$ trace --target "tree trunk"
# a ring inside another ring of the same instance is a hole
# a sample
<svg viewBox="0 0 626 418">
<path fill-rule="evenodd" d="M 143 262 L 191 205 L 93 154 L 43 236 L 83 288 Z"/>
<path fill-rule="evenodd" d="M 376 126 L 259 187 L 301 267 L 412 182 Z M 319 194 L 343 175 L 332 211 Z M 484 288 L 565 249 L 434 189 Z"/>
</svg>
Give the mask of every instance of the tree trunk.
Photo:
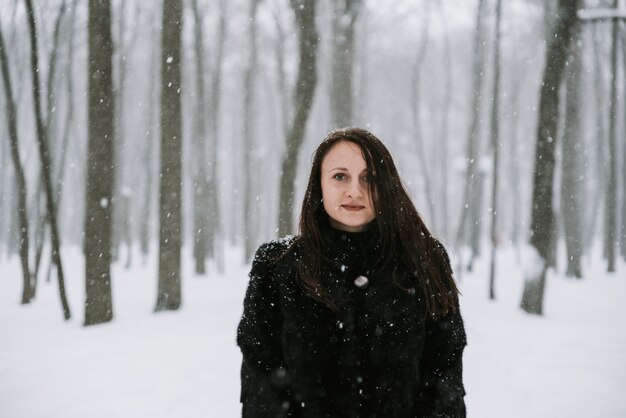
<svg viewBox="0 0 626 418">
<path fill-rule="evenodd" d="M 616 272 L 616 270 L 617 219 L 618 193 L 617 186 L 618 168 L 617 161 L 618 157 L 617 152 L 617 117 L 618 95 L 617 67 L 618 31 L 618 22 L 615 18 L 612 23 L 611 73 L 611 99 L 609 103 L 609 172 L 606 197 L 605 202 L 605 238 L 604 242 L 607 261 L 607 272 Z M 614 9 L 618 8 L 618 0 L 614 0 Z"/>
<path fill-rule="evenodd" d="M 424 143 L 424 136 L 422 128 L 420 108 L 421 96 L 421 79 L 423 64 L 425 60 L 429 38 L 429 4 L 427 4 L 423 14 L 423 26 L 422 30 L 421 41 L 417 50 L 415 62 L 412 69 L 411 86 L 411 106 L 413 126 L 413 135 L 415 140 L 416 152 L 418 158 L 424 185 L 426 198 L 428 205 L 433 231 L 438 231 L 439 220 L 435 206 L 435 198 L 432 185 L 432 180 L 430 175 L 432 168 L 429 163 L 428 156 L 429 154 Z"/>
<path fill-rule="evenodd" d="M 442 3 L 437 1 L 438 10 L 441 16 L 441 24 L 443 28 L 444 45 L 443 49 L 445 74 L 444 91 L 442 105 L 440 127 L 438 135 L 438 144 L 440 144 L 440 160 L 439 164 L 440 176 L 439 183 L 435 185 L 440 194 L 439 207 L 440 218 L 444 220 L 438 227 L 438 234 L 443 237 L 449 237 L 450 216 L 449 215 L 450 208 L 448 199 L 449 177 L 449 157 L 448 153 L 449 147 L 449 118 L 452 113 L 452 100 L 454 89 L 454 78 L 452 72 L 453 68 L 450 35 L 447 20 Z"/>
<path fill-rule="evenodd" d="M 61 256 L 60 251 L 60 238 L 58 229 L 55 202 L 51 176 L 51 167 L 50 154 L 45 133 L 42 111 L 41 95 L 40 88 L 36 25 L 32 0 L 25 0 L 30 35 L 31 53 L 31 70 L 37 138 L 43 178 L 46 194 L 47 210 L 50 227 L 52 250 L 52 258 L 57 270 L 60 297 L 65 320 L 70 319 L 71 315 L 65 292 L 65 287 Z"/>
<path fill-rule="evenodd" d="M 582 80 L 581 53 L 581 47 L 580 24 L 577 22 L 573 30 L 567 62 L 566 97 L 566 111 L 562 150 L 562 187 L 561 200 L 567 256 L 567 276 L 582 278 L 581 259 L 583 251 L 583 242 L 581 216 L 582 207 L 580 178 L 582 169 L 579 155 L 581 151 L 580 124 L 580 111 L 579 107 L 582 102 L 581 91 Z"/>
<path fill-rule="evenodd" d="M 492 170 L 493 174 L 491 200 L 491 257 L 489 287 L 489 299 L 493 300 L 496 298 L 495 293 L 496 258 L 498 242 L 498 207 L 499 201 L 498 197 L 500 150 L 499 124 L 500 86 L 500 34 L 501 12 L 502 4 L 501 0 L 497 0 L 496 6 L 494 50 L 494 73 L 493 104 L 491 118 L 491 145 L 493 149 L 493 166 Z"/>
<path fill-rule="evenodd" d="M 559 0 L 559 14 L 553 36 L 546 51 L 546 60 L 540 96 L 538 125 L 532 198 L 531 233 L 530 243 L 534 256 L 525 267 L 525 284 L 521 302 L 521 308 L 530 313 L 542 315 L 543 309 L 543 298 L 548 260 L 551 245 L 553 226 L 553 214 L 552 210 L 555 151 L 559 114 L 559 91 L 572 31 L 576 20 L 577 0 Z"/>
<path fill-rule="evenodd" d="M 193 123 L 193 171 L 194 225 L 193 251 L 195 262 L 195 273 L 201 275 L 206 273 L 206 267 L 205 262 L 209 237 L 208 216 L 209 207 L 208 194 L 209 190 L 207 170 L 207 141 L 205 116 L 207 112 L 205 100 L 204 57 L 202 15 L 198 7 L 198 0 L 191 0 L 194 21 L 195 78 L 195 115 Z"/>
<path fill-rule="evenodd" d="M 623 156 L 622 161 L 622 188 L 621 211 L 620 247 L 620 252 L 622 257 L 626 262 L 626 145 L 622 145 Z M 623 68 L 626 68 L 626 33 L 622 30 L 622 38 L 621 36 L 622 46 L 623 60 L 622 62 Z M 624 110 L 626 113 L 626 106 L 624 106 Z"/>
<path fill-rule="evenodd" d="M 343 127 L 353 125 L 353 89 L 352 82 L 353 78 L 355 25 L 363 0 L 338 0 L 334 2 L 333 27 L 331 87 L 331 113 L 333 128 Z"/>
<path fill-rule="evenodd" d="M 294 204 L 294 192 L 297 164 L 299 151 L 304 138 L 306 124 L 312 107 L 317 79 L 316 67 L 317 55 L 318 36 L 315 24 L 315 0 L 291 0 L 291 5 L 295 13 L 299 39 L 299 52 L 300 56 L 295 96 L 295 115 L 287 137 L 287 145 L 282 161 L 278 229 L 279 237 L 294 232 L 292 215 Z"/>
<path fill-rule="evenodd" d="M 460 221 L 457 232 L 457 242 L 459 246 L 469 245 L 472 251 L 469 267 L 470 271 L 473 263 L 473 258 L 480 253 L 479 242 L 481 205 L 482 199 L 482 182 L 483 176 L 479 171 L 479 164 L 480 142 L 479 133 L 481 113 L 484 72 L 485 46 L 485 30 L 486 0 L 479 0 L 476 18 L 476 26 L 473 44 L 472 79 L 471 118 L 468 136 L 466 164 L 467 162 L 466 180 L 464 189 Z"/>
<path fill-rule="evenodd" d="M 127 158 L 129 147 L 126 131 L 126 96 L 128 91 L 127 82 L 129 73 L 127 68 L 128 58 L 136 40 L 138 31 L 131 29 L 131 37 L 127 41 L 126 36 L 128 19 L 127 2 L 120 2 L 116 17 L 116 27 L 113 52 L 114 72 L 113 84 L 114 100 L 114 160 L 116 164 L 117 174 L 115 178 L 113 193 L 113 216 L 111 238 L 112 260 L 119 260 L 122 246 L 126 246 L 126 256 L 125 267 L 129 267 L 132 261 L 132 241 L 130 220 L 131 198 L 133 193 L 131 183 L 132 176 L 129 172 L 129 165 Z"/>
<path fill-rule="evenodd" d="M 605 120 L 603 111 L 607 101 L 604 79 L 604 69 L 601 63 L 604 61 L 601 55 L 601 47 L 605 41 L 601 38 L 601 32 L 598 25 L 593 25 L 593 51 L 594 73 L 595 125 L 594 129 L 596 140 L 598 145 L 595 151 L 595 170 L 591 172 L 595 173 L 594 186 L 592 190 L 592 194 L 587 200 L 592 202 L 590 212 L 588 225 L 585 229 L 585 236 L 589 238 L 585 240 L 585 251 L 589 252 L 597 236 L 598 225 L 602 204 L 606 196 L 606 179 L 608 174 L 606 169 L 607 151 L 607 140 Z"/>
<path fill-rule="evenodd" d="M 18 216 L 20 232 L 19 252 L 23 276 L 23 281 L 22 304 L 29 303 L 34 296 L 34 285 L 32 281 L 32 276 L 29 264 L 29 241 L 28 222 L 26 202 L 27 191 L 26 190 L 26 180 L 19 152 L 19 145 L 17 127 L 17 113 L 16 106 L 13 94 L 7 54 L 1 25 L 0 26 L 0 63 L 6 99 L 6 108 L 11 154 L 16 176 L 18 200 Z"/>
<path fill-rule="evenodd" d="M 227 17 L 226 0 L 219 0 L 219 6 L 220 14 L 218 26 L 217 38 L 214 57 L 215 61 L 212 77 L 210 99 L 209 124 L 209 181 L 208 198 L 210 207 L 209 228 L 209 233 L 207 251 L 207 255 L 215 258 L 219 273 L 224 271 L 224 255 L 221 225 L 222 220 L 219 203 L 218 188 L 218 170 L 219 166 L 218 151 L 219 134 L 220 130 L 219 121 L 221 98 L 221 87 L 223 54 L 226 37 L 226 23 Z"/>
<path fill-rule="evenodd" d="M 182 142 L 181 112 L 181 36 L 183 21 L 183 9 L 182 0 L 163 0 L 161 72 L 162 76 L 161 91 L 161 162 L 160 205 L 159 274 L 157 300 L 155 310 L 177 310 L 181 304 L 181 247 L 182 239 L 181 216 L 181 188 Z"/>
<path fill-rule="evenodd" d="M 159 171 L 157 159 L 157 152 L 159 148 L 158 126 L 159 122 L 158 92 L 151 88 L 149 97 L 150 101 L 153 105 L 146 107 L 148 114 L 148 126 L 146 131 L 145 146 L 142 156 L 142 179 L 144 183 L 142 188 L 144 191 L 142 201 L 140 228 L 140 244 L 144 262 L 145 262 L 149 253 L 151 237 L 154 232 L 153 224 L 154 192 L 157 188 L 156 174 Z M 155 85 L 159 83 L 160 73 L 159 63 L 161 50 L 160 45 L 151 46 L 150 55 L 150 67 L 147 72 L 146 77 Z M 158 12 L 155 11 L 154 15 L 150 15 L 152 24 L 150 30 L 154 39 L 158 39 L 160 22 L 158 19 Z"/>
<path fill-rule="evenodd" d="M 285 40 L 287 36 L 279 15 L 279 13 L 275 13 L 274 16 L 275 25 L 277 33 L 276 39 L 275 50 L 277 74 L 277 84 L 280 106 L 280 114 L 282 125 L 282 133 L 286 139 L 289 129 L 289 121 L 291 120 L 292 108 L 290 105 L 289 94 L 287 86 L 287 79 L 285 57 Z"/>
<path fill-rule="evenodd" d="M 253 137 L 256 131 L 255 126 L 256 115 L 255 102 L 256 77 L 257 69 L 257 41 L 256 20 L 258 0 L 249 0 L 248 35 L 249 56 L 245 73 L 244 88 L 243 134 L 244 176 L 243 196 L 244 200 L 243 211 L 244 233 L 244 262 L 249 262 L 252 258 L 256 244 L 255 224 L 259 213 L 253 206 L 255 188 L 254 181 L 257 163 L 253 159 L 255 148 Z"/>
<path fill-rule="evenodd" d="M 111 30 L 111 6 L 109 0 L 89 0 L 89 70 L 88 151 L 85 229 L 85 246 L 86 290 L 84 326 L 92 325 L 110 321 L 113 317 L 111 286 L 111 233 L 113 208 L 114 168 L 114 104 L 112 71 L 113 45 Z"/>
</svg>

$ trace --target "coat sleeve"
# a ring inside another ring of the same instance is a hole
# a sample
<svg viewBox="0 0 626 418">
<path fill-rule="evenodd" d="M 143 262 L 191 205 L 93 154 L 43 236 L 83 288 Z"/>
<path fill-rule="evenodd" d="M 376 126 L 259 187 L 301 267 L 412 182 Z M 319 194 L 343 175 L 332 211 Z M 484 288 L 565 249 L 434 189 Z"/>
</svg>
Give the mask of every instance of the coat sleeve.
<svg viewBox="0 0 626 418">
<path fill-rule="evenodd" d="M 436 319 L 430 317 L 426 319 L 425 343 L 422 357 L 420 361 L 421 381 L 420 391 L 418 395 L 418 404 L 422 416 L 432 418 L 466 418 L 466 411 L 464 399 L 465 392 L 462 379 L 462 354 L 466 344 L 466 335 L 458 303 L 455 310 L 444 317 Z M 447 254 L 444 249 L 444 255 L 449 262 Z"/>
<path fill-rule="evenodd" d="M 278 417 L 287 416 L 290 405 L 290 401 L 287 390 L 287 377 L 284 369 L 281 336 L 282 319 L 276 286 L 268 266 L 274 244 L 265 244 L 260 247 L 255 256 L 250 274 L 250 279 L 245 297 L 243 314 L 237 330 L 237 342 L 242 352 L 241 389 L 242 417 Z"/>
</svg>

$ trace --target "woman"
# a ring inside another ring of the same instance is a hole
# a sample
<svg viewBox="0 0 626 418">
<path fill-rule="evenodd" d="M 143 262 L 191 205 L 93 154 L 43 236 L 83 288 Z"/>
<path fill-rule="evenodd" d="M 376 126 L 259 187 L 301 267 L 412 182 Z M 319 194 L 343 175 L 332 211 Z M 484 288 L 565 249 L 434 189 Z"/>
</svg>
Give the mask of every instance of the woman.
<svg viewBox="0 0 626 418">
<path fill-rule="evenodd" d="M 462 354 L 465 344 L 465 333 L 459 310 L 458 292 L 445 251 L 424 224 L 403 187 L 391 155 L 381 141 L 368 131 L 356 127 L 331 132 L 315 152 L 299 223 L 300 235 L 265 243 L 258 249 L 253 263 L 237 340 L 244 356 L 241 373 L 243 417 L 465 417 L 464 392 L 462 381 Z"/>
</svg>

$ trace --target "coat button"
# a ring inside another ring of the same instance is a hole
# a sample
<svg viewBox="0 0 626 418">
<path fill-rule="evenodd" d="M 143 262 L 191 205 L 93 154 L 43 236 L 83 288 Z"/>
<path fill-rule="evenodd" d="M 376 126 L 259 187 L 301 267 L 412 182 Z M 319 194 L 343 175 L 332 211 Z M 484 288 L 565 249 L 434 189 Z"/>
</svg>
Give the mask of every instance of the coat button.
<svg viewBox="0 0 626 418">
<path fill-rule="evenodd" d="M 357 287 L 362 288 L 366 287 L 369 283 L 369 279 L 367 277 L 363 276 L 358 276 L 354 281 L 354 283 Z"/>
</svg>

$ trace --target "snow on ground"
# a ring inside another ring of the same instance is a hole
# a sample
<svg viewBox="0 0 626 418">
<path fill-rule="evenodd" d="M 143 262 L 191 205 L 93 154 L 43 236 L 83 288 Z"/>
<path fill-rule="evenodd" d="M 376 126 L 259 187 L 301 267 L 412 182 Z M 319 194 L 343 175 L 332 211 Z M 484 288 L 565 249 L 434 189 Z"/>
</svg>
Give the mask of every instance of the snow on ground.
<svg viewBox="0 0 626 418">
<path fill-rule="evenodd" d="M 241 254 L 234 249 L 228 250 L 225 274 L 220 275 L 212 268 L 208 277 L 194 276 L 189 265 L 184 266 L 183 308 L 178 312 L 152 313 L 156 297 L 156 262 L 141 265 L 139 260 L 128 270 L 117 264 L 113 270 L 114 322 L 83 328 L 83 262 L 77 249 L 68 249 L 64 254 L 68 292 L 73 318 L 63 322 L 55 281 L 40 283 L 37 298 L 31 305 L 20 306 L 21 276 L 18 258 L 0 259 L 0 418 L 236 417 L 240 414 L 238 400 L 240 355 L 235 343 L 235 331 L 247 282 L 247 267 L 240 262 Z M 487 301 L 486 260 L 477 261 L 474 273 L 460 277 L 463 295 L 461 301 L 469 342 L 464 358 L 468 416 L 479 418 L 626 417 L 626 302 L 626 266 L 622 263 L 618 274 L 610 275 L 604 273 L 600 262 L 585 266 L 588 278 L 576 281 L 552 275 L 548 278 L 544 317 L 527 315 L 518 308 L 522 286 L 522 272 L 513 250 L 503 250 L 500 255 L 496 302 Z"/>
</svg>

